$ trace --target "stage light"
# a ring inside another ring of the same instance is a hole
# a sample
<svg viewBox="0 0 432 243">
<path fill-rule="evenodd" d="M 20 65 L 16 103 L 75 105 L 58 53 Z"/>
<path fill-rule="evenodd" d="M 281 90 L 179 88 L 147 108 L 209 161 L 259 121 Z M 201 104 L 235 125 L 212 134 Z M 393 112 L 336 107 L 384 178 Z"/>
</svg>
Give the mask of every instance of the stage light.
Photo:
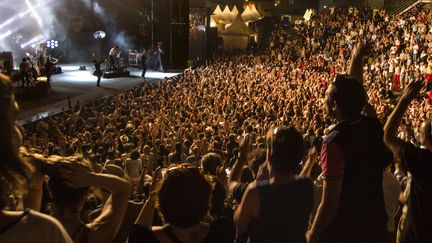
<svg viewBox="0 0 432 243">
<path fill-rule="evenodd" d="M 96 31 L 95 33 L 94 31 L 93 37 L 96 39 L 102 39 L 106 37 L 106 33 L 103 31 Z"/>
<path fill-rule="evenodd" d="M 46 42 L 48 44 L 46 45 L 47 47 L 48 48 L 54 49 L 58 47 L 59 45 L 58 41 L 54 40 L 50 40 Z"/>
</svg>

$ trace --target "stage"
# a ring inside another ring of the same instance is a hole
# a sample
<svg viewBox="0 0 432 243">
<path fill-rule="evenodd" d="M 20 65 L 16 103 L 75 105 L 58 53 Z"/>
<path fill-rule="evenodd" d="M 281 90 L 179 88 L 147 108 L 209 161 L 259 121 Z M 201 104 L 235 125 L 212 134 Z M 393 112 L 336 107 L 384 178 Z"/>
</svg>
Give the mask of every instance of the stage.
<svg viewBox="0 0 432 243">
<path fill-rule="evenodd" d="M 51 91 L 45 96 L 35 100 L 19 100 L 18 103 L 20 107 L 18 118 L 20 124 L 26 124 L 45 117 L 53 115 L 68 109 L 68 98 L 70 98 L 73 106 L 78 101 L 82 104 L 93 102 L 102 98 L 114 95 L 120 92 L 129 90 L 145 81 L 141 76 L 142 70 L 137 68 L 130 67 L 126 70 L 130 71 L 130 77 L 126 77 L 106 79 L 101 79 L 101 87 L 96 87 L 97 78 L 91 74 L 93 64 L 66 64 L 64 65 L 59 65 L 62 69 L 63 73 L 52 76 Z M 164 73 L 148 70 L 145 77 L 148 82 L 153 82 L 178 75 L 181 73 L 168 72 Z M 86 70 L 79 70 L 80 66 L 86 66 Z"/>
</svg>

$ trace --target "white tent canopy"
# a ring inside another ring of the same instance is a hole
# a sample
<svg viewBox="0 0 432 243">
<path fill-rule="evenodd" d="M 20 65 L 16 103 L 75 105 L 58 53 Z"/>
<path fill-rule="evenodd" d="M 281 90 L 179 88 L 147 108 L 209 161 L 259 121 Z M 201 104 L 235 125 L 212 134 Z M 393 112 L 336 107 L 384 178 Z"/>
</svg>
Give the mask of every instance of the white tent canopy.
<svg viewBox="0 0 432 243">
<path fill-rule="evenodd" d="M 250 37 L 258 35 L 257 34 L 257 33 L 249 28 L 245 23 L 242 18 L 240 14 L 239 13 L 233 22 L 227 29 L 222 32 L 221 36 L 223 37 L 224 43 L 224 48 L 225 50 L 236 49 L 244 49 L 248 46 L 249 40 Z"/>
<path fill-rule="evenodd" d="M 255 17 L 256 20 L 261 19 L 263 18 L 261 14 L 260 14 L 256 8 L 256 7 L 253 3 L 251 6 L 252 15 Z"/>
<path fill-rule="evenodd" d="M 239 13 L 239 12 L 236 6 L 234 4 L 234 6 L 231 11 L 230 14 L 230 22 L 233 22 Z"/>
<path fill-rule="evenodd" d="M 249 6 L 249 4 L 245 9 L 241 15 L 242 19 L 246 22 L 252 21 L 255 19 L 255 15 L 254 17 L 253 14 Z"/>
<path fill-rule="evenodd" d="M 310 20 L 312 12 L 310 9 L 307 9 L 303 17 L 306 22 Z"/>
<path fill-rule="evenodd" d="M 213 10 L 213 15 L 216 15 L 217 16 L 222 14 L 222 9 L 221 11 L 220 5 L 217 5 L 214 11 Z"/>
<path fill-rule="evenodd" d="M 231 11 L 228 5 L 227 4 L 222 13 L 223 14 L 221 14 L 219 19 L 224 22 L 227 23 L 227 22 L 231 22 Z"/>
</svg>

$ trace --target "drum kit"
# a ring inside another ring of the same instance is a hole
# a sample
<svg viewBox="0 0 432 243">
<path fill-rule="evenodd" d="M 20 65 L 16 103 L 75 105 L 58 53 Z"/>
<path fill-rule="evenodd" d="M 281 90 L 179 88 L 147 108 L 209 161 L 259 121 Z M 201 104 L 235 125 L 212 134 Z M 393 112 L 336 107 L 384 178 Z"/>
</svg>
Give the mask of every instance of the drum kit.
<svg viewBox="0 0 432 243">
<path fill-rule="evenodd" d="M 27 71 L 20 71 L 13 75 L 13 80 L 18 81 L 18 86 L 16 91 L 18 96 L 24 97 L 25 96 L 32 97 L 45 94 L 49 88 L 48 81 L 47 77 L 56 72 L 55 66 L 60 60 L 47 54 L 45 43 L 41 43 L 36 47 L 36 51 L 34 55 L 27 53 L 25 58 L 27 61 L 28 66 Z M 49 59 L 50 64 L 46 65 Z M 49 68 L 49 71 L 44 69 Z"/>
</svg>

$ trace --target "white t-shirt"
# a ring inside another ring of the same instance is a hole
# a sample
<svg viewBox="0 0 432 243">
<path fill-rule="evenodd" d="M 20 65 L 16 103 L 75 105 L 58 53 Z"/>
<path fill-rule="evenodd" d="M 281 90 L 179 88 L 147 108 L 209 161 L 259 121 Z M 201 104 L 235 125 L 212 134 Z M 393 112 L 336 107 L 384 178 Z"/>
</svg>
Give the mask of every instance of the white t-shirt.
<svg viewBox="0 0 432 243">
<path fill-rule="evenodd" d="M 399 204 L 399 195 L 401 192 L 401 186 L 399 182 L 395 176 L 384 170 L 383 175 L 383 179 L 382 184 L 385 203 L 385 206 L 388 217 L 387 230 L 391 232 L 394 232 L 396 228 L 395 224 L 393 219 L 394 219 L 396 212 L 396 210 Z"/>
<path fill-rule="evenodd" d="M 73 242 L 68 233 L 59 221 L 52 217 L 35 211 L 31 210 L 17 222 L 12 226 L 8 229 L 0 234 L 0 242 L 5 243 L 65 243 L 73 243 Z"/>
</svg>

